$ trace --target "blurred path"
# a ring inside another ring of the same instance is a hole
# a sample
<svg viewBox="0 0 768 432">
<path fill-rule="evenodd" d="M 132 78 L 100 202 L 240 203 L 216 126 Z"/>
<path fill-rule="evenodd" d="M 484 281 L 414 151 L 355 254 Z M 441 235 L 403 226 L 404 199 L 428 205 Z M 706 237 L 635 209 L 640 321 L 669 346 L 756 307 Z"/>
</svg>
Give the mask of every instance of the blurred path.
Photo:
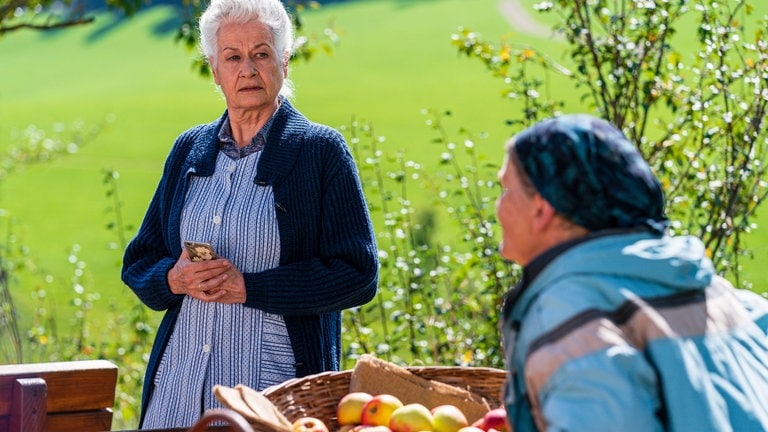
<svg viewBox="0 0 768 432">
<path fill-rule="evenodd" d="M 521 32 L 538 36 L 552 36 L 552 31 L 544 25 L 536 21 L 534 17 L 530 15 L 527 9 L 522 5 L 520 0 L 501 0 L 498 7 L 501 13 L 514 28 Z"/>
</svg>

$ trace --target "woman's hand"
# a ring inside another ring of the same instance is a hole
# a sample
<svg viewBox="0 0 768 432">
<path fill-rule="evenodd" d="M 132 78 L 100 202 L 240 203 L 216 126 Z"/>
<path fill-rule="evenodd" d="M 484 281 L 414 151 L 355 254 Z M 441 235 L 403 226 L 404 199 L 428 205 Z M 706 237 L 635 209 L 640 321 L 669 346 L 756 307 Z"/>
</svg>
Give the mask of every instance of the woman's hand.
<svg viewBox="0 0 768 432">
<path fill-rule="evenodd" d="M 246 299 L 246 295 L 244 279 L 242 273 L 235 266 L 230 263 L 228 270 L 221 276 L 208 281 L 212 283 L 218 283 L 212 290 L 222 293 L 221 297 L 216 298 L 215 301 L 228 304 L 244 303 Z"/>
<path fill-rule="evenodd" d="M 205 302 L 236 303 L 244 303 L 246 299 L 244 281 L 242 274 L 229 260 L 221 258 L 206 261 L 192 262 L 187 251 L 183 250 L 178 260 L 168 273 L 167 278 L 171 291 L 175 294 L 184 294 Z"/>
</svg>

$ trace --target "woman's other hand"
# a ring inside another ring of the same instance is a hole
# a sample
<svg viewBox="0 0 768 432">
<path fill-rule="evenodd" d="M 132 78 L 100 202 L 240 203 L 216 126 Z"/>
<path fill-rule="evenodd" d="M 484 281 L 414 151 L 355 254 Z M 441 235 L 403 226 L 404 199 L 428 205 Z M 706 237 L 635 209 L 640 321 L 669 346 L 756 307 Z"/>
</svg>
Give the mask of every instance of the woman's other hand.
<svg viewBox="0 0 768 432">
<path fill-rule="evenodd" d="M 242 274 L 229 260 L 222 258 L 198 262 L 191 261 L 187 251 L 183 250 L 178 260 L 168 273 L 167 278 L 171 291 L 175 294 L 184 294 L 205 302 L 241 303 L 245 301 L 245 289 Z"/>
<path fill-rule="evenodd" d="M 223 274 L 205 282 L 213 287 L 209 290 L 222 294 L 212 300 L 221 303 L 231 304 L 244 303 L 246 299 L 246 293 L 244 279 L 242 274 L 230 261 L 226 260 L 229 264 L 227 271 Z"/>
</svg>

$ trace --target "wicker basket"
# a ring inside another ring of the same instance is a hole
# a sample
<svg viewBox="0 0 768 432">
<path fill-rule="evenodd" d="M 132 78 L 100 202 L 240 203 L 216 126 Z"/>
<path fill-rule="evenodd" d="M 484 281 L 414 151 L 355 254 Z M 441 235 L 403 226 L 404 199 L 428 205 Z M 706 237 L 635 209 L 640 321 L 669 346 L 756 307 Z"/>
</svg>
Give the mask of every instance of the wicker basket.
<svg viewBox="0 0 768 432">
<path fill-rule="evenodd" d="M 323 420 L 332 432 L 339 429 L 336 420 L 336 409 L 339 401 L 349 390 L 352 370 L 337 372 L 326 372 L 290 380 L 263 390 L 262 394 L 267 397 L 291 422 L 303 416 L 310 416 Z M 441 382 L 471 391 L 485 398 L 491 406 L 500 406 L 501 390 L 506 378 L 506 372 L 500 369 L 476 367 L 427 366 L 423 367 L 406 367 L 407 370 L 422 378 Z"/>
</svg>

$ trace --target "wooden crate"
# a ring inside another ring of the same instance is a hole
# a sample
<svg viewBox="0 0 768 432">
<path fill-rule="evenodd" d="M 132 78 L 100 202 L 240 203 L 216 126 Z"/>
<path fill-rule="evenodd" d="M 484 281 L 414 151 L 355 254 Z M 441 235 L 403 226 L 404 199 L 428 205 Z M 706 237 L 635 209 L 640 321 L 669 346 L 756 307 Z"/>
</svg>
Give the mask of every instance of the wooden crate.
<svg viewBox="0 0 768 432">
<path fill-rule="evenodd" d="M 74 361 L 9 365 L 0 366 L 0 430 L 14 432 L 18 431 L 31 432 L 46 431 L 50 432 L 67 431 L 92 432 L 101 431 L 109 431 L 111 427 L 118 369 L 116 365 L 106 360 Z"/>
</svg>

